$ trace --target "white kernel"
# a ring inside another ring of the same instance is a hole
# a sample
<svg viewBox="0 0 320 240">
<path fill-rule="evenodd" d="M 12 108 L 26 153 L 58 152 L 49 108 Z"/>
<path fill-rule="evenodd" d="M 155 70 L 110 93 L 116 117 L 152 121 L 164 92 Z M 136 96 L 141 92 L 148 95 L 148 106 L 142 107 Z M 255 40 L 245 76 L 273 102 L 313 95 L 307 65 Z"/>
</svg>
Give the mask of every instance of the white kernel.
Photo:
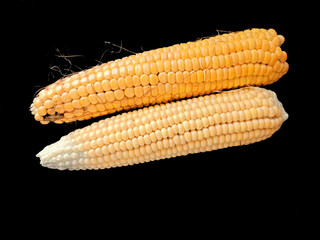
<svg viewBox="0 0 320 240">
<path fill-rule="evenodd" d="M 132 144 L 133 148 L 138 148 L 139 146 L 139 142 L 137 138 L 134 138 L 130 141 L 132 141 Z"/>
<path fill-rule="evenodd" d="M 143 136 L 145 144 L 147 145 L 151 144 L 151 139 L 149 134 L 147 134 Z"/>
</svg>

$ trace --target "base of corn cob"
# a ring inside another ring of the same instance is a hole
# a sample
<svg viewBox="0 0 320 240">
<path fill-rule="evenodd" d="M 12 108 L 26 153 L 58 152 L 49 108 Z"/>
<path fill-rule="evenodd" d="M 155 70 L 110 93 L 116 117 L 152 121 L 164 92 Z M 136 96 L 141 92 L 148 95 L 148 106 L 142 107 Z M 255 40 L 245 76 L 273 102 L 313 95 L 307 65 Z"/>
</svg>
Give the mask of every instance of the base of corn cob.
<svg viewBox="0 0 320 240">
<path fill-rule="evenodd" d="M 37 154 L 43 166 L 62 170 L 99 169 L 130 165 L 190 154 L 214 150 L 229 147 L 249 144 L 263 140 L 269 137 L 279 129 L 288 116 L 274 92 L 256 87 L 248 87 L 240 89 L 169 103 L 153 106 L 125 113 L 102 120 L 84 128 L 75 131 L 63 137 L 58 141 L 48 146 Z"/>
</svg>

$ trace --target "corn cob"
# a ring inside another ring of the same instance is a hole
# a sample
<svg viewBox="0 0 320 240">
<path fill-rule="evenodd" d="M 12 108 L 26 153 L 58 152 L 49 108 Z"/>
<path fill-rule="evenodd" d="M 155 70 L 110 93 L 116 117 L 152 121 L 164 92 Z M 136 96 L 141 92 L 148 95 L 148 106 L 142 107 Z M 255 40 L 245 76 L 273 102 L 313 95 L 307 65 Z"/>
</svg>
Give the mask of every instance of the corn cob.
<svg viewBox="0 0 320 240">
<path fill-rule="evenodd" d="M 280 47 L 284 41 L 284 36 L 278 35 L 274 29 L 253 29 L 233 33 L 225 34 L 164 48 L 148 51 L 106 63 L 61 79 L 41 90 L 35 98 L 30 109 L 36 120 L 44 124 L 51 122 L 60 123 L 87 119 L 119 111 L 167 102 L 173 100 L 194 97 L 212 93 L 218 91 L 252 85 L 258 86 L 270 84 L 276 81 L 288 71 L 287 54 Z"/>
<path fill-rule="evenodd" d="M 288 117 L 281 104 L 278 100 L 274 92 L 256 87 L 248 87 L 240 89 L 228 91 L 221 93 L 143 108 L 102 120 L 84 128 L 76 130 L 63 137 L 59 141 L 48 146 L 38 153 L 42 165 L 51 168 L 76 170 L 83 169 L 99 169 L 130 165 L 178 156 L 214 150 L 228 147 L 248 144 L 263 140 L 271 136 Z"/>
</svg>

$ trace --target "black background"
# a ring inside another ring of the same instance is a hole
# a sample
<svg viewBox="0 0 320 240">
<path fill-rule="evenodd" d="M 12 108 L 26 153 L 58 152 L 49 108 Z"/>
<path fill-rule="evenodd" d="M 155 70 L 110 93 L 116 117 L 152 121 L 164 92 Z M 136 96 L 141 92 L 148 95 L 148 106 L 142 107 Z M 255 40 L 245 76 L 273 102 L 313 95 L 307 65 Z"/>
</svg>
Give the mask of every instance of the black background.
<svg viewBox="0 0 320 240">
<path fill-rule="evenodd" d="M 312 16 L 304 17 L 305 23 L 294 8 L 287 12 L 281 5 L 253 6 L 245 11 L 242 4 L 200 2 L 184 3 L 174 6 L 172 2 L 148 2 L 66 1 L 14 1 L 2 9 L 2 57 L 0 86 L 2 94 L 2 107 L 1 117 L 4 140 L 2 144 L 2 190 L 3 208 L 9 211 L 4 216 L 6 226 L 18 229 L 29 235 L 57 236 L 68 233 L 73 234 L 103 233 L 107 238 L 116 225 L 120 227 L 118 233 L 120 237 L 125 233 L 150 236 L 191 236 L 229 239 L 233 236 L 242 237 L 271 237 L 275 239 L 315 239 L 316 196 L 319 178 L 316 164 L 318 156 L 314 154 L 318 141 L 316 133 L 318 97 L 315 90 L 318 76 L 312 72 L 318 70 L 310 57 L 316 48 L 311 33 Z M 53 82 L 65 74 L 129 55 L 130 53 L 106 42 L 110 42 L 135 52 L 167 46 L 217 34 L 217 30 L 236 31 L 254 27 L 273 28 L 287 39 L 282 47 L 288 54 L 289 72 L 275 84 L 265 87 L 275 91 L 290 117 L 272 138 L 252 145 L 232 148 L 127 167 L 93 171 L 64 171 L 52 170 L 42 167 L 35 155 L 46 146 L 73 130 L 88 125 L 98 119 L 62 125 L 42 125 L 35 121 L 28 109 L 37 90 Z M 28 221 L 31 227 L 22 228 Z M 73 56 L 65 59 L 62 55 Z"/>
</svg>

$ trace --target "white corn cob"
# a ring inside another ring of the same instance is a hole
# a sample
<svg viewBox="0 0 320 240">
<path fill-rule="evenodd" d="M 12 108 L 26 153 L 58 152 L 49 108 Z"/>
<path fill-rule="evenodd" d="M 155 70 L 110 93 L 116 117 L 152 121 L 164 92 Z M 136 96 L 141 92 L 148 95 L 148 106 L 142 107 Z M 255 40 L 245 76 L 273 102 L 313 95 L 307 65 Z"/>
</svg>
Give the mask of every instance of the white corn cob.
<svg viewBox="0 0 320 240">
<path fill-rule="evenodd" d="M 214 150 L 234 146 L 244 145 L 260 141 L 269 137 L 279 129 L 281 124 L 289 117 L 278 100 L 274 92 L 256 87 L 248 87 L 240 89 L 169 103 L 153 106 L 125 113 L 102 120 L 84 128 L 76 130 L 63 137 L 58 141 L 46 147 L 37 155 L 41 160 L 42 165 L 49 168 L 77 170 L 82 169 L 99 169 L 130 165 L 189 154 Z"/>
</svg>

